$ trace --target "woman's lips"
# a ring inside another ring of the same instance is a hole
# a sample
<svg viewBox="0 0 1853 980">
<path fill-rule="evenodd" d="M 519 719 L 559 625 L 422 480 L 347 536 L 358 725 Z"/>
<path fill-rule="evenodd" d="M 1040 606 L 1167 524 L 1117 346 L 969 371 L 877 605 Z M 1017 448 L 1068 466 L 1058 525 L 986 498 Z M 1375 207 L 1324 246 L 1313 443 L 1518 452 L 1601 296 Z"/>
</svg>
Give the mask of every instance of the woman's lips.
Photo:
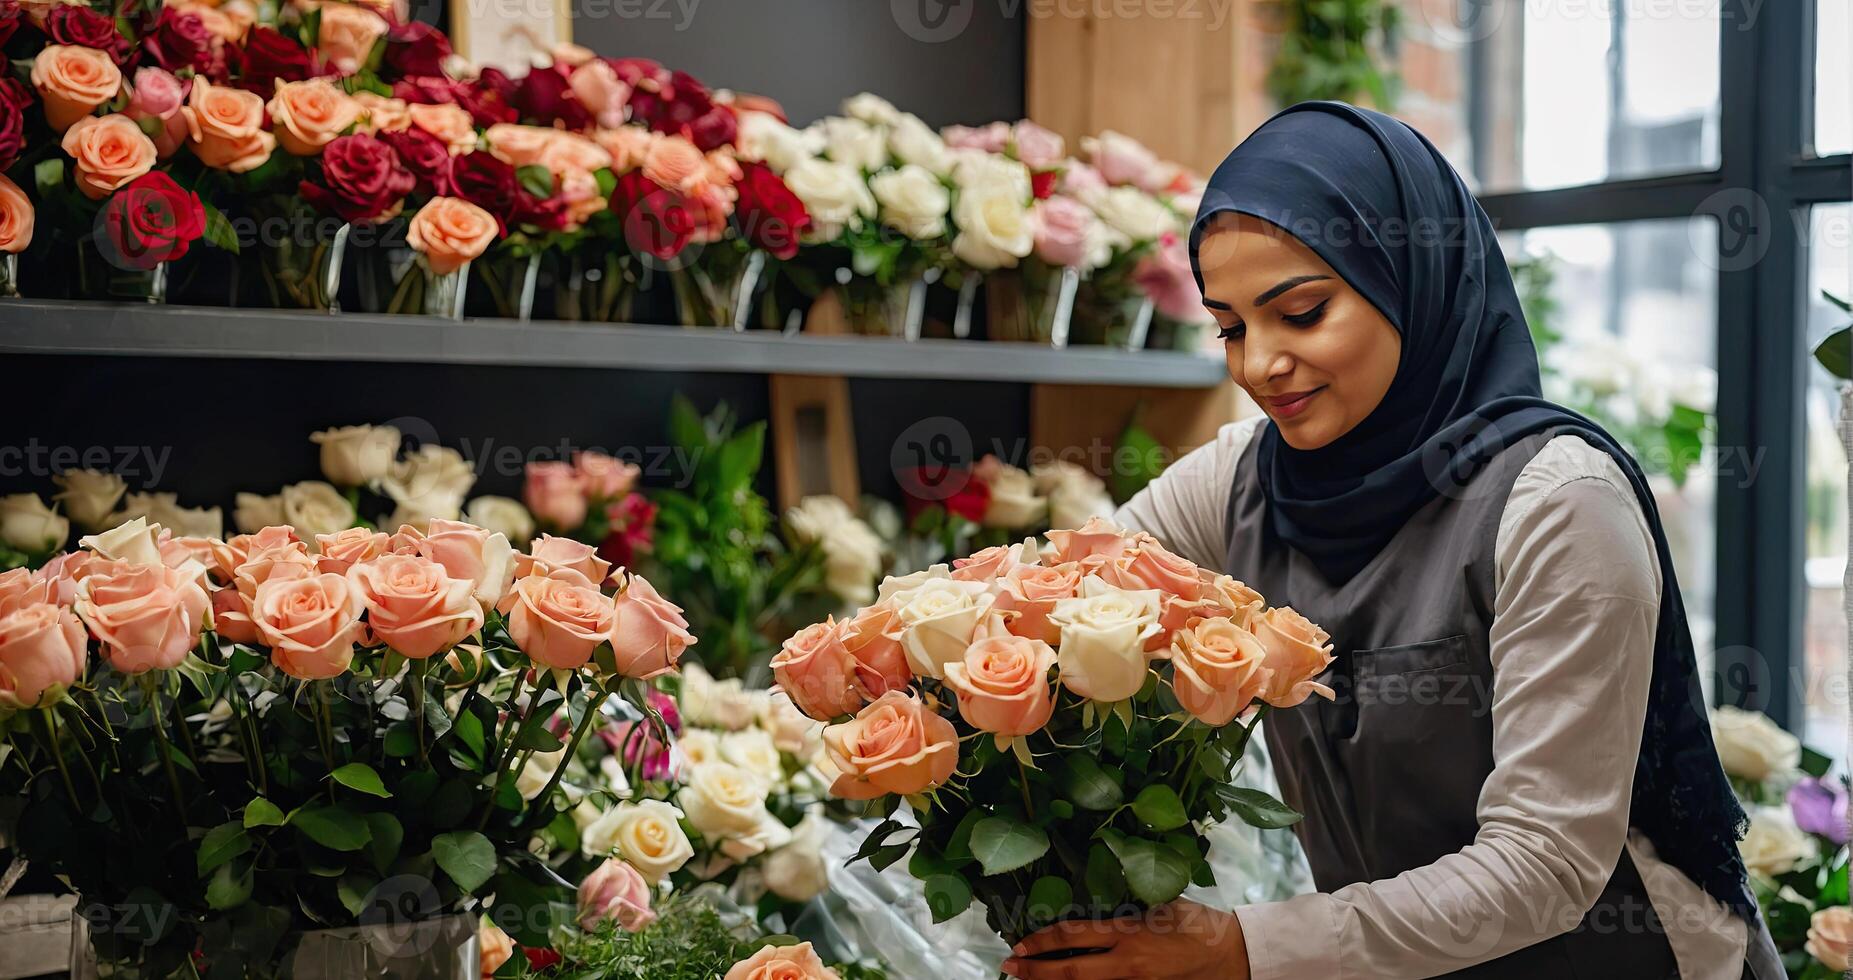
<svg viewBox="0 0 1853 980">
<path fill-rule="evenodd" d="M 1292 418 L 1304 412 L 1310 404 L 1310 399 L 1323 390 L 1323 386 L 1307 391 L 1278 396 L 1272 396 L 1265 399 L 1268 406 L 1276 417 L 1283 419 Z"/>
</svg>

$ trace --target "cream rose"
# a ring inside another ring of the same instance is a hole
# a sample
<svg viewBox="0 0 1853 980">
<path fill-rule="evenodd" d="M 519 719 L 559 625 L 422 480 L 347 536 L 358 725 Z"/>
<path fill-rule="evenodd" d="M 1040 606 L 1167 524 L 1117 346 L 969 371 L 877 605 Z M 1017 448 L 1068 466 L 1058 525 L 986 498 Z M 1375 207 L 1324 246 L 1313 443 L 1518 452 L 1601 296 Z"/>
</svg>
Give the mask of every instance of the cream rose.
<svg viewBox="0 0 1853 980">
<path fill-rule="evenodd" d="M 726 761 L 711 761 L 691 767 L 677 800 L 692 827 L 706 838 L 716 842 L 732 836 L 749 835 L 759 828 L 766 815 L 765 802 L 769 784 L 763 777 Z"/>
<path fill-rule="evenodd" d="M 1728 773 L 1756 783 L 1796 769 L 1800 761 L 1801 744 L 1798 738 L 1784 730 L 1764 714 L 1725 705 L 1713 709 L 1710 720 L 1712 736 L 1723 768 Z"/>
<path fill-rule="evenodd" d="M 829 495 L 812 495 L 804 498 L 784 515 L 785 524 L 798 544 L 817 544 L 824 555 L 826 586 L 846 603 L 861 605 L 874 600 L 874 581 L 883 567 L 883 544 L 881 538 L 839 498 Z"/>
<path fill-rule="evenodd" d="M 910 238 L 925 240 L 939 237 L 946 232 L 946 220 L 951 202 L 950 192 L 931 171 L 914 164 L 907 164 L 898 169 L 884 170 L 869 178 L 869 187 L 879 207 L 879 216 L 884 223 Z"/>
<path fill-rule="evenodd" d="M 98 530 L 126 491 L 127 483 L 114 473 L 90 469 L 66 471 L 53 477 L 53 482 L 62 489 L 52 498 L 61 505 L 65 514 L 77 523 L 80 528 L 89 531 Z"/>
<path fill-rule="evenodd" d="M 221 508 L 188 508 L 178 505 L 177 494 L 152 492 L 145 493 L 131 492 L 126 494 L 118 511 L 107 518 L 106 523 L 116 524 L 138 517 L 143 518 L 151 524 L 159 524 L 166 530 L 182 537 L 216 538 L 224 532 Z"/>
<path fill-rule="evenodd" d="M 1806 952 L 1832 971 L 1846 972 L 1853 958 L 1853 910 L 1846 906 L 1834 906 L 1817 910 L 1812 915 L 1804 947 Z"/>
<path fill-rule="evenodd" d="M 1079 597 L 1058 600 L 1048 618 L 1060 631 L 1059 661 L 1063 686 L 1099 702 L 1116 702 L 1129 698 L 1142 688 L 1147 674 L 1146 642 L 1158 635 L 1161 594 L 1156 590 L 1123 590 L 1110 585 L 1095 574 L 1082 580 Z"/>
<path fill-rule="evenodd" d="M 720 755 L 720 733 L 709 729 L 693 728 L 685 730 L 681 736 L 676 739 L 675 746 L 690 767 L 714 761 L 724 761 Z"/>
<path fill-rule="evenodd" d="M 761 867 L 767 888 L 780 897 L 792 902 L 807 902 L 821 894 L 828 888 L 828 869 L 821 852 L 830 830 L 830 823 L 824 815 L 822 805 L 812 805 L 790 833 L 790 841 L 767 856 Z"/>
<path fill-rule="evenodd" d="M 1277 607 L 1252 617 L 1252 629 L 1266 652 L 1266 666 L 1270 672 L 1266 688 L 1259 698 L 1274 707 L 1285 708 L 1297 706 L 1313 693 L 1332 701 L 1335 696 L 1331 688 L 1313 681 L 1333 661 L 1332 648 L 1326 632 L 1289 607 Z"/>
<path fill-rule="evenodd" d="M 0 540 L 10 547 L 32 555 L 45 555 L 60 549 L 69 537 L 70 521 L 47 506 L 38 495 L 30 492 L 0 496 Z"/>
<path fill-rule="evenodd" d="M 464 511 L 468 522 L 482 527 L 492 532 L 501 534 L 511 542 L 531 539 L 535 531 L 535 524 L 532 516 L 519 501 L 504 496 L 484 495 L 471 500 Z"/>
<path fill-rule="evenodd" d="M 777 173 L 784 175 L 803 162 L 814 158 L 824 150 L 820 134 L 794 128 L 769 113 L 754 111 L 740 112 L 738 143 L 742 159 L 763 161 Z"/>
<path fill-rule="evenodd" d="M 1112 187 L 1101 193 L 1092 203 L 1097 214 L 1107 226 L 1133 243 L 1156 241 L 1167 233 L 1176 231 L 1178 222 L 1174 213 L 1153 196 L 1134 187 Z"/>
<path fill-rule="evenodd" d="M 888 161 L 884 131 L 861 120 L 847 117 L 834 116 L 823 118 L 809 127 L 820 135 L 827 155 L 833 161 L 860 172 L 872 172 L 881 168 Z"/>
<path fill-rule="evenodd" d="M 902 645 L 910 668 L 916 676 L 942 678 L 944 665 L 961 660 L 980 620 L 993 604 L 994 599 L 985 583 L 958 581 L 948 578 L 933 578 L 916 587 L 893 595 L 893 603 L 902 626 Z"/>
<path fill-rule="evenodd" d="M 265 528 L 284 524 L 281 494 L 267 495 L 244 492 L 237 492 L 234 498 L 233 523 L 240 532 L 247 534 L 255 533 Z"/>
<path fill-rule="evenodd" d="M 875 217 L 878 210 L 876 202 L 859 172 L 845 164 L 814 158 L 807 158 L 797 163 L 783 175 L 787 186 L 802 202 L 812 219 L 812 226 L 807 235 L 812 241 L 830 241 L 848 229 L 859 228 L 863 220 Z"/>
<path fill-rule="evenodd" d="M 1813 840 L 1796 826 L 1792 816 L 1784 809 L 1773 807 L 1752 809 L 1748 830 L 1738 846 L 1744 865 L 1753 873 L 1772 879 L 1791 870 L 1816 850 Z"/>
<path fill-rule="evenodd" d="M 783 779 L 784 774 L 781 753 L 770 732 L 761 728 L 753 727 L 723 734 L 719 739 L 718 748 L 721 759 L 758 776 L 775 785 Z"/>
<path fill-rule="evenodd" d="M 298 536 L 307 541 L 318 535 L 334 533 L 354 525 L 357 517 L 353 506 L 341 492 L 330 484 L 318 481 L 305 481 L 282 488 L 280 500 L 283 522 L 294 528 Z"/>
<path fill-rule="evenodd" d="M 1020 259 L 1030 254 L 1034 246 L 1034 226 L 1030 212 L 1023 199 L 1010 192 L 974 187 L 960 190 L 954 202 L 952 216 L 958 232 L 952 243 L 952 251 L 958 258 L 980 271 L 1016 266 Z"/>
<path fill-rule="evenodd" d="M 894 158 L 909 166 L 917 166 L 935 175 L 944 175 L 950 172 L 952 159 L 940 135 L 916 116 L 902 113 L 887 131 L 888 147 Z"/>
<path fill-rule="evenodd" d="M 841 106 L 843 115 L 871 125 L 887 126 L 896 123 L 902 116 L 901 111 L 889 101 L 871 92 L 864 91 L 845 99 Z"/>
<path fill-rule="evenodd" d="M 821 746 L 822 724 L 805 714 L 783 692 L 773 692 L 762 704 L 759 723 L 768 734 L 777 750 L 803 760 L 811 759 Z"/>
<path fill-rule="evenodd" d="M 381 480 L 382 489 L 386 495 L 397 502 L 424 498 L 436 493 L 461 500 L 476 481 L 476 472 L 461 453 L 453 448 L 427 443 L 394 464 Z"/>
<path fill-rule="evenodd" d="M 1048 512 L 1048 500 L 1037 493 L 1034 480 L 1028 472 L 1006 463 L 994 456 L 985 456 L 974 469 L 974 475 L 988 486 L 990 497 L 981 523 L 987 527 L 1013 529 L 1031 528 L 1045 523 Z"/>
<path fill-rule="evenodd" d="M 323 474 L 331 484 L 342 487 L 364 486 L 383 479 L 391 473 L 402 439 L 401 431 L 392 426 L 356 425 L 331 428 L 313 433 L 309 440 L 319 447 L 319 461 Z"/>
</svg>

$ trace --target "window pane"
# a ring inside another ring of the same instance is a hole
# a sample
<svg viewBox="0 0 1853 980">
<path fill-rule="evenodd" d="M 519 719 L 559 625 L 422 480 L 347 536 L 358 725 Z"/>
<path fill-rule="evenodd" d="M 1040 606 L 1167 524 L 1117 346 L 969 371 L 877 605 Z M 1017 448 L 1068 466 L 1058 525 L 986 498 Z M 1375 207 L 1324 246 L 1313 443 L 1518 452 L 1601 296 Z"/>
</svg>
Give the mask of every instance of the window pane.
<svg viewBox="0 0 1853 980">
<path fill-rule="evenodd" d="M 1547 396 L 1599 420 L 1637 458 L 1655 491 L 1708 685 L 1714 638 L 1716 462 L 1712 418 L 1716 396 L 1716 224 L 1708 216 L 1528 230 L 1502 237 L 1542 358 Z"/>
<path fill-rule="evenodd" d="M 1853 151 L 1853 73 L 1849 67 L 1848 51 L 1853 49 L 1853 23 L 1848 14 L 1853 5 L 1846 0 L 1816 0 L 1816 73 L 1814 127 L 1814 143 L 1816 154 L 1822 156 Z"/>
<path fill-rule="evenodd" d="M 1805 688 L 1805 742 L 1839 760 L 1846 755 L 1848 704 L 1845 664 L 1848 625 L 1843 600 L 1847 534 L 1847 460 L 1837 425 L 1841 407 L 1835 379 L 1810 356 L 1805 408 L 1807 431 L 1805 443 L 1806 486 L 1805 579 L 1807 589 L 1804 640 Z M 1823 297 L 1823 290 L 1843 300 L 1853 296 L 1853 276 L 1849 256 L 1849 238 L 1853 236 L 1853 204 L 1815 206 L 1811 215 L 1807 335 L 1810 351 L 1815 343 L 1853 318 Z"/>
<path fill-rule="evenodd" d="M 1473 174 L 1484 191 L 1561 187 L 1613 179 L 1714 169 L 1718 162 L 1720 21 L 1718 4 L 1538 3 L 1456 4 L 1478 22 L 1434 25 L 1437 33 L 1479 46 L 1478 58 L 1464 58 L 1468 93 L 1479 99 L 1471 148 L 1451 150 L 1460 169 Z M 1409 88 L 1421 91 L 1419 77 Z M 1427 2 L 1422 8 L 1449 6 Z"/>
</svg>

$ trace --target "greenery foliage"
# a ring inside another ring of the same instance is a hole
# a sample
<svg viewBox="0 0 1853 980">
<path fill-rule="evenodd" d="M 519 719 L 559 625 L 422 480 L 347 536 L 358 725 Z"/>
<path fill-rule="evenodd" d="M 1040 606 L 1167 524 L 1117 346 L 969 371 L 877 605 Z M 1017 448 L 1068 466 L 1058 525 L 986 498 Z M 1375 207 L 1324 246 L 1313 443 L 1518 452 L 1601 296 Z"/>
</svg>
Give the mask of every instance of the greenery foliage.
<svg viewBox="0 0 1853 980">
<path fill-rule="evenodd" d="M 1280 47 L 1268 75 L 1268 90 L 1282 107 L 1306 100 L 1356 100 L 1365 95 L 1376 109 L 1391 111 L 1401 84 L 1394 71 L 1380 65 L 1383 52 L 1394 47 L 1402 13 L 1392 0 L 1280 0 L 1277 6 L 1284 21 Z"/>
</svg>

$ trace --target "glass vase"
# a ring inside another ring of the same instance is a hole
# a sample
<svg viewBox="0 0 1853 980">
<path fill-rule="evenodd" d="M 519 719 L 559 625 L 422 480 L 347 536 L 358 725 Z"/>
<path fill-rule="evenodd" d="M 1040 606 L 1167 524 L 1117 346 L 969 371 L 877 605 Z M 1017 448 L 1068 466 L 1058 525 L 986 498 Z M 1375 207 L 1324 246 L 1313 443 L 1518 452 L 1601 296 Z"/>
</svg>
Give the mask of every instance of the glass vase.
<svg viewBox="0 0 1853 980">
<path fill-rule="evenodd" d="M 719 248 L 705 251 L 694 261 L 668 272 L 675 297 L 679 322 L 686 327 L 720 327 L 742 332 L 749 327 L 766 262 L 766 253 L 756 249 L 740 253 L 725 249 Z"/>
<path fill-rule="evenodd" d="M 1081 276 L 1079 270 L 1067 267 L 1050 267 L 1030 260 L 1016 268 L 988 273 L 984 280 L 985 287 L 988 339 L 995 341 L 1037 343 L 1060 349 L 1068 346 L 1071 316 Z"/>
<path fill-rule="evenodd" d="M 77 258 L 77 298 L 158 304 L 166 303 L 169 269 L 166 261 L 148 263 L 145 257 L 123 257 L 108 241 L 92 238 L 79 243 Z"/>
<path fill-rule="evenodd" d="M 1070 339 L 1071 344 L 1105 345 L 1130 350 L 1144 349 L 1155 311 L 1155 304 L 1150 298 L 1138 292 L 1116 293 L 1088 289 L 1085 282 L 1076 297 L 1071 316 Z"/>
<path fill-rule="evenodd" d="M 0 299 L 9 298 L 17 298 L 21 295 L 18 286 L 18 272 L 19 258 L 16 253 L 6 252 L 0 254 Z"/>
<path fill-rule="evenodd" d="M 363 312 L 408 315 L 427 315 L 456 320 L 463 316 L 471 262 L 445 273 L 435 273 L 422 255 L 405 243 L 402 236 L 387 235 L 371 247 L 361 250 L 357 258 L 360 303 Z"/>
<path fill-rule="evenodd" d="M 274 307 L 340 312 L 339 292 L 353 225 L 345 222 L 328 228 L 323 221 L 309 226 L 315 231 L 304 240 L 298 240 L 292 235 L 282 235 L 273 243 L 263 243 L 259 248 L 260 267 L 268 300 Z"/>
<path fill-rule="evenodd" d="M 502 253 L 492 252 L 471 263 L 471 274 L 474 280 L 470 295 L 470 310 L 474 314 L 524 321 L 532 319 L 542 258 L 542 252 Z"/>
<path fill-rule="evenodd" d="M 924 320 L 928 287 L 938 278 L 938 269 L 930 269 L 918 276 L 886 285 L 871 277 L 854 275 L 847 267 L 837 269 L 834 291 L 841 307 L 847 331 L 858 335 L 892 337 L 910 341 L 919 339 Z"/>
</svg>

